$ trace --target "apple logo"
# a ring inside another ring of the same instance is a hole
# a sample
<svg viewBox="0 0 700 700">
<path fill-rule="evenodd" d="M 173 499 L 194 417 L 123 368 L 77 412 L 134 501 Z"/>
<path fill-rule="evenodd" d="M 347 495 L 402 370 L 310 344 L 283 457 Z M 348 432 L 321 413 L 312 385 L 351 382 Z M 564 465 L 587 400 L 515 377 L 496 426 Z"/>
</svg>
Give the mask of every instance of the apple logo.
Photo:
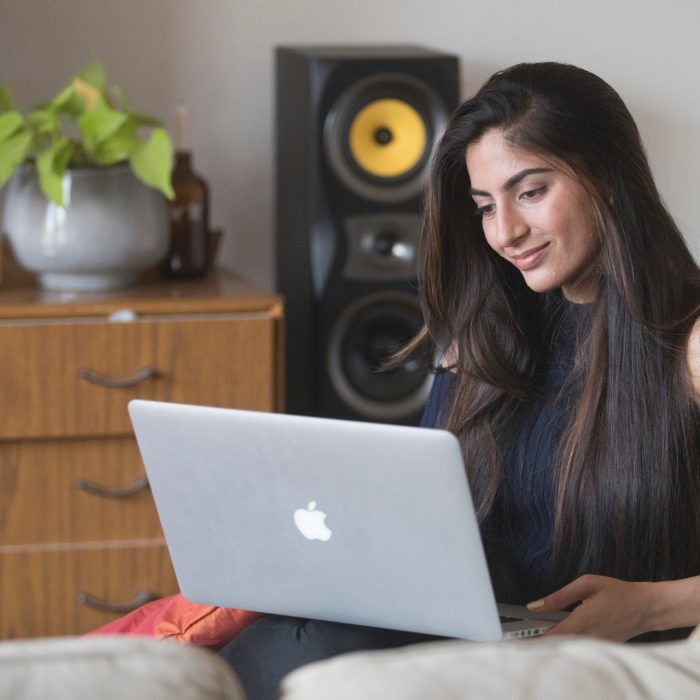
<svg viewBox="0 0 700 700">
<path fill-rule="evenodd" d="M 316 510 L 316 501 L 311 501 L 306 509 L 301 508 L 294 511 L 294 521 L 296 526 L 305 537 L 310 540 L 315 540 L 328 541 L 332 534 L 332 530 L 328 528 L 325 523 L 326 513 Z"/>
</svg>

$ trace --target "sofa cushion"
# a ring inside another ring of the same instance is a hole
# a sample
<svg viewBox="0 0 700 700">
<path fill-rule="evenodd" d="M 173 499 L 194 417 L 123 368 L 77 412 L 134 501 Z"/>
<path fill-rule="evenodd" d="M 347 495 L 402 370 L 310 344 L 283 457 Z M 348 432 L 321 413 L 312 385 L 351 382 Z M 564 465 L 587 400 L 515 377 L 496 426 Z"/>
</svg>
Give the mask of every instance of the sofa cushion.
<svg viewBox="0 0 700 700">
<path fill-rule="evenodd" d="M 16 700 L 37 700 L 45 697 L 54 700 L 149 700 L 156 698 L 177 698 L 181 700 L 244 700 L 245 696 L 231 670 L 224 661 L 208 650 L 147 638 L 121 636 L 117 637 L 63 637 L 1 642 L 0 647 L 0 697 Z"/>
<path fill-rule="evenodd" d="M 387 651 L 357 652 L 303 667 L 288 675 L 281 684 L 283 700 L 386 700 L 424 700 L 428 698 L 439 700 L 483 700 L 559 698 L 574 700 L 595 698 L 638 699 L 700 698 L 700 641 L 671 642 L 655 644 L 618 644 L 591 639 L 570 637 L 493 643 L 443 642 L 415 645 Z"/>
</svg>

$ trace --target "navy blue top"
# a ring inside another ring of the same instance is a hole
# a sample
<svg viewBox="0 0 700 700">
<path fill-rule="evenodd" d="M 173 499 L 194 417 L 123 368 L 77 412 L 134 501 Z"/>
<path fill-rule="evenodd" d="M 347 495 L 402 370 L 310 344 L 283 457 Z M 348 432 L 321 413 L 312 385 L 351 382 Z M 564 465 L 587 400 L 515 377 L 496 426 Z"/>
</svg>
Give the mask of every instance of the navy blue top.
<svg viewBox="0 0 700 700">
<path fill-rule="evenodd" d="M 480 527 L 497 599 L 501 602 L 522 604 L 546 595 L 560 586 L 562 582 L 557 580 L 551 564 L 551 550 L 553 529 L 554 475 L 560 441 L 571 411 L 572 399 L 566 381 L 573 365 L 575 337 L 575 318 L 573 309 L 566 312 L 557 332 L 541 386 L 517 432 L 512 446 L 504 456 L 501 482 L 492 512 Z M 437 373 L 420 425 L 427 427 L 441 427 L 441 410 L 449 408 L 453 373 L 446 371 Z"/>
</svg>

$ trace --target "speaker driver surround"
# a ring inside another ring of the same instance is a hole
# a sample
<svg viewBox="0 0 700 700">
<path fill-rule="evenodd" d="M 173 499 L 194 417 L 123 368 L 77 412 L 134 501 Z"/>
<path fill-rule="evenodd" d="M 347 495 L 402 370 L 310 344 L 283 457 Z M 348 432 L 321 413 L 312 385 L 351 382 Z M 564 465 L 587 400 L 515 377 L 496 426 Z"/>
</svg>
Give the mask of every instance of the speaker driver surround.
<svg viewBox="0 0 700 700">
<path fill-rule="evenodd" d="M 337 321 L 330 335 L 327 357 L 328 372 L 335 390 L 351 408 L 364 418 L 384 420 L 400 420 L 420 410 L 424 404 L 432 384 L 433 377 L 428 358 L 413 361 L 396 369 L 382 370 L 381 365 L 420 330 L 422 321 L 416 300 L 407 294 L 377 292 L 361 298 L 346 308 Z"/>
<path fill-rule="evenodd" d="M 368 200 L 380 202 L 398 202 L 419 194 L 427 175 L 427 165 L 436 136 L 444 130 L 448 117 L 442 102 L 425 83 L 403 74 L 383 73 L 356 82 L 341 94 L 329 110 L 323 128 L 323 143 L 327 161 L 339 179 L 356 194 Z"/>
</svg>

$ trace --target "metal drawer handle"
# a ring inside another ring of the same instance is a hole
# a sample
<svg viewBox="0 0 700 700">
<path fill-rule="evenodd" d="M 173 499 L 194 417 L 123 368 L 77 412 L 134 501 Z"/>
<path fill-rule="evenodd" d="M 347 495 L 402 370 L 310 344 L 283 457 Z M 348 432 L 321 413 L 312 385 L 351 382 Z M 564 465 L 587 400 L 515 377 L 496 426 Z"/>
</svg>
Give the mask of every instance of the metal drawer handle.
<svg viewBox="0 0 700 700">
<path fill-rule="evenodd" d="M 149 488 L 149 484 L 148 479 L 144 476 L 136 478 L 131 486 L 121 489 L 109 489 L 83 478 L 77 479 L 74 485 L 79 489 L 97 497 L 114 499 L 127 498 L 137 494 L 140 492 Z"/>
<path fill-rule="evenodd" d="M 159 598 L 160 596 L 153 592 L 148 590 L 140 590 L 132 600 L 122 603 L 111 603 L 94 597 L 86 592 L 80 592 L 76 597 L 76 602 L 89 608 L 97 611 L 117 614 L 126 614 L 147 603 Z"/>
<path fill-rule="evenodd" d="M 145 366 L 137 371 L 133 376 L 121 379 L 115 379 L 99 374 L 88 368 L 80 368 L 78 373 L 79 377 L 97 385 L 108 388 L 125 388 L 133 386 L 151 378 L 155 378 L 158 374 L 156 370 L 149 366 Z"/>
</svg>

